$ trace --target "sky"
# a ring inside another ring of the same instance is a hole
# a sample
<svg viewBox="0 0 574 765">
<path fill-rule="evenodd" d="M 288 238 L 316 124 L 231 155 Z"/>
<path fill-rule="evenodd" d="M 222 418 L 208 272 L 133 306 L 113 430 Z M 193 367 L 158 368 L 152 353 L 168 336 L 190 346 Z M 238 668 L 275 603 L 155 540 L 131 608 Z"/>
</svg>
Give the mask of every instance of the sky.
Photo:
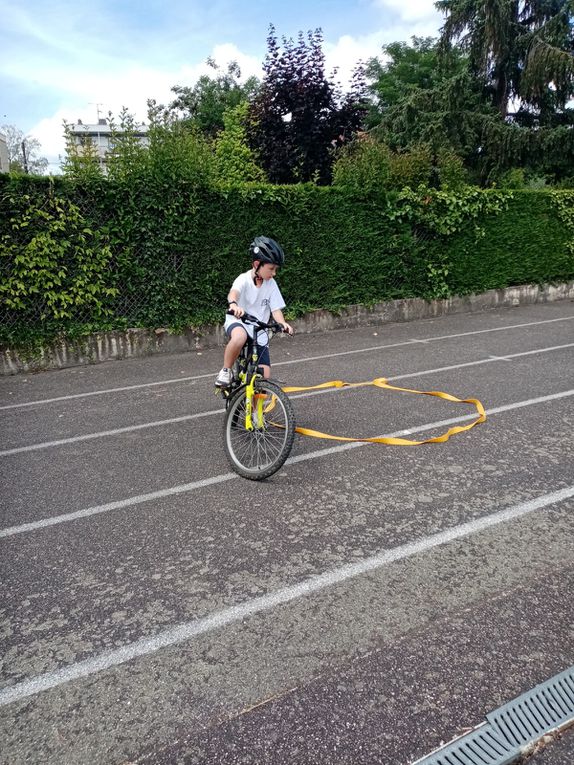
<svg viewBox="0 0 574 765">
<path fill-rule="evenodd" d="M 243 79 L 253 75 L 261 77 L 270 23 L 274 25 L 278 38 L 297 38 L 300 31 L 322 29 L 327 72 L 338 69 L 337 79 L 344 85 L 358 61 L 374 57 L 383 58 L 382 46 L 393 41 L 409 41 L 413 35 L 437 37 L 443 19 L 430 0 L 250 0 L 49 0 L 0 0 L 0 124 L 12 125 L 41 142 L 40 154 L 50 161 L 48 172 L 57 173 L 64 154 L 63 121 L 93 123 L 110 112 L 117 115 L 124 106 L 141 122 L 146 120 L 148 98 L 165 105 L 174 99 L 173 85 L 193 86 L 201 74 L 214 72 L 205 63 L 209 56 L 224 68 L 231 61 L 238 61 Z"/>
</svg>

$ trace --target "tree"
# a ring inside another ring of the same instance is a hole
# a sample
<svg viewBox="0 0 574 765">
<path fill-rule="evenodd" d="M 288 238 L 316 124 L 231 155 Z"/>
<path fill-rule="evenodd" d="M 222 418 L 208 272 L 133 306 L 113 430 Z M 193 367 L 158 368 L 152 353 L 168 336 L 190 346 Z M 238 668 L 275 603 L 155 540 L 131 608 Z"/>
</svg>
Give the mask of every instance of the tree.
<svg viewBox="0 0 574 765">
<path fill-rule="evenodd" d="M 411 93 L 417 90 L 428 90 L 437 87 L 449 77 L 463 70 L 464 62 L 461 56 L 455 53 L 445 60 L 439 59 L 437 42 L 436 38 L 412 36 L 410 45 L 406 42 L 394 42 L 382 48 L 383 54 L 389 59 L 383 63 L 377 58 L 373 58 L 368 61 L 366 69 L 366 77 L 369 82 L 368 90 L 372 98 L 372 103 L 367 120 L 367 126 L 372 127 L 380 123 L 385 110 L 394 107 Z"/>
<path fill-rule="evenodd" d="M 40 175 L 44 174 L 49 164 L 47 159 L 37 155 L 41 148 L 41 144 L 37 139 L 30 136 L 25 136 L 23 132 L 13 125 L 4 124 L 0 127 L 0 131 L 6 136 L 6 140 L 10 167 L 10 172 L 22 174 L 31 174 Z"/>
<path fill-rule="evenodd" d="M 447 17 L 441 33 L 441 50 L 446 51 L 455 43 L 469 55 L 469 70 L 481 85 L 487 101 L 497 109 L 500 120 L 484 122 L 479 147 L 482 154 L 483 178 L 491 178 L 512 168 L 518 168 L 559 181 L 571 177 L 574 160 L 574 110 L 567 105 L 574 95 L 574 0 L 440 0 L 435 4 Z"/>
<path fill-rule="evenodd" d="M 334 167 L 333 184 L 358 192 L 368 192 L 387 190 L 417 189 L 421 186 L 453 189 L 465 185 L 466 175 L 460 158 L 452 150 L 444 149 L 433 152 L 428 144 L 412 145 L 408 150 L 392 152 L 386 143 L 378 141 L 372 134 L 364 133 L 339 151 Z"/>
<path fill-rule="evenodd" d="M 241 71 L 237 62 L 230 62 L 225 72 L 219 67 L 213 59 L 209 58 L 206 63 L 214 70 L 215 76 L 202 75 L 193 87 L 176 85 L 171 89 L 178 97 L 168 106 L 168 112 L 176 113 L 185 122 L 189 123 L 205 135 L 213 137 L 224 128 L 224 112 L 253 97 L 260 83 L 256 77 L 250 77 L 242 85 L 240 81 Z"/>
<path fill-rule="evenodd" d="M 512 100 L 518 100 L 523 104 L 512 116 L 519 124 L 528 114 L 537 116 L 539 125 L 553 123 L 556 110 L 563 110 L 574 94 L 574 0 L 438 0 L 435 6 L 447 16 L 441 32 L 441 49 L 446 50 L 455 42 L 468 54 L 471 71 L 481 79 L 492 102 L 503 118 L 507 118 Z"/>
<path fill-rule="evenodd" d="M 573 111 L 565 107 L 560 109 L 558 91 L 551 81 L 546 83 L 543 97 L 523 101 L 515 112 L 509 114 L 508 107 L 501 109 L 500 94 L 495 91 L 499 81 L 490 80 L 485 71 L 477 71 L 477 55 L 469 38 L 447 42 L 444 36 L 438 41 L 413 38 L 413 46 L 395 42 L 383 49 L 391 59 L 385 63 L 370 60 L 367 71 L 371 81 L 368 86 L 375 102 L 369 116 L 372 135 L 385 142 L 394 150 L 409 150 L 421 144 L 427 144 L 435 154 L 450 149 L 460 156 L 474 181 L 483 184 L 495 182 L 511 168 L 522 168 L 526 176 L 544 175 L 558 182 L 571 176 L 574 159 L 574 132 L 571 128 Z M 468 0 L 463 9 L 483 7 L 479 0 Z M 525 56 L 521 84 L 530 65 Z M 454 4 L 457 0 L 443 0 Z"/>
<path fill-rule="evenodd" d="M 372 96 L 372 104 L 367 122 L 372 136 L 383 142 L 394 152 L 409 151 L 419 152 L 426 145 L 436 158 L 454 153 L 465 161 L 467 168 L 472 169 L 477 160 L 477 148 L 480 144 L 482 128 L 485 121 L 497 119 L 498 115 L 485 99 L 481 85 L 469 71 L 468 58 L 460 49 L 453 47 L 441 58 L 437 39 L 412 37 L 412 43 L 394 42 L 382 48 L 388 59 L 383 63 L 377 59 L 371 59 L 367 66 L 368 89 Z"/>
<path fill-rule="evenodd" d="M 218 179 L 225 183 L 257 181 L 266 182 L 265 172 L 257 165 L 254 154 L 247 142 L 245 123 L 247 117 L 248 105 L 246 101 L 231 109 L 226 110 L 223 116 L 224 130 L 219 133 L 215 141 L 215 155 Z"/>
<path fill-rule="evenodd" d="M 103 173 L 102 163 L 95 143 L 90 136 L 76 136 L 73 132 L 73 125 L 64 121 L 65 157 L 61 166 L 64 175 L 77 180 L 90 181 L 102 177 Z"/>
<path fill-rule="evenodd" d="M 300 31 L 297 42 L 282 37 L 282 50 L 277 40 L 275 29 L 271 26 L 267 42 L 268 48 L 263 67 L 264 77 L 260 89 L 250 104 L 248 138 L 271 182 L 276 183 L 290 183 L 312 181 L 330 183 L 334 148 L 352 137 L 362 124 L 366 108 L 362 91 L 363 83 L 359 69 L 349 93 L 344 96 L 338 87 L 325 76 L 325 62 L 322 47 L 322 34 L 320 29 L 307 33 L 307 40 Z"/>
</svg>

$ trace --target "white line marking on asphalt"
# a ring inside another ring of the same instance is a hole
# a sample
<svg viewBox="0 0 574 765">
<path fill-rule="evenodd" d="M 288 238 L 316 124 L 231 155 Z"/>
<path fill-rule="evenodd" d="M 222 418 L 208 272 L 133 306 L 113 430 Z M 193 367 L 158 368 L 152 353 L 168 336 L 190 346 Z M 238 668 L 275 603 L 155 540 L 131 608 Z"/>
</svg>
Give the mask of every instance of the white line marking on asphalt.
<svg viewBox="0 0 574 765">
<path fill-rule="evenodd" d="M 215 415 L 224 413 L 221 407 L 220 409 L 197 413 L 164 420 L 148 422 L 136 425 L 103 431 L 51 441 L 0 451 L 0 457 L 3 457 L 24 452 L 27 452 L 50 448 L 78 442 L 86 441 L 109 436 L 114 436 L 129 432 L 158 427 Z"/>
<path fill-rule="evenodd" d="M 410 373 L 387 378 L 389 381 L 393 381 L 420 376 L 445 371 L 450 371 L 466 367 L 480 365 L 490 363 L 494 361 L 508 361 L 516 358 L 570 348 L 574 347 L 574 343 L 567 344 L 520 352 L 503 357 L 490 356 L 487 358 L 474 361 L 456 364 L 419 372 Z"/>
<path fill-rule="evenodd" d="M 88 508 L 74 512 L 47 518 L 40 521 L 32 522 L 0 530 L 0 538 L 12 536 L 59 524 L 64 522 L 68 522 L 119 509 L 171 496 L 216 484 L 225 482 L 238 477 L 236 473 L 227 473 L 177 486 L 127 498 L 122 500 L 110 502 L 105 504 Z"/>
<path fill-rule="evenodd" d="M 221 483 L 238 478 L 236 473 L 227 473 L 205 479 L 100 505 L 69 513 L 63 514 L 16 526 L 8 527 L 0 530 L 0 539 L 45 528 L 115 510 L 183 493 L 214 484 Z M 289 458 L 284 465 L 291 465 L 369 445 L 364 442 L 349 442 L 340 445 L 317 450 Z M 486 410 L 488 416 L 564 398 L 574 396 L 574 388 L 567 391 L 505 405 Z M 458 423 L 475 419 L 476 413 L 470 414 L 426 424 L 408 429 L 411 434 L 422 433 L 430 430 L 447 427 Z M 384 437 L 400 437 L 405 430 L 399 430 Z"/>
<path fill-rule="evenodd" d="M 506 326 L 433 337 L 428 339 L 410 339 L 406 341 L 390 344 L 373 346 L 366 348 L 290 360 L 273 363 L 274 367 L 303 363 L 359 353 L 371 352 L 410 345 L 416 343 L 425 343 L 467 336 L 547 324 L 556 322 L 574 320 L 574 317 L 561 317 L 553 319 Z M 217 372 L 213 372 L 194 376 L 184 377 L 118 387 L 31 401 L 0 406 L 0 411 L 46 404 L 57 402 L 134 390 L 156 386 L 176 384 L 214 377 Z"/>
<path fill-rule="evenodd" d="M 207 373 L 200 375 L 169 379 L 164 380 L 118 387 L 98 390 L 75 394 L 31 401 L 0 406 L 0 411 L 5 410 L 35 406 L 57 402 L 115 393 L 157 386 L 168 385 L 193 381 L 211 377 L 215 377 L 215 373 Z"/>
<path fill-rule="evenodd" d="M 16 454 L 34 451 L 111 436 L 115 436 L 134 431 L 174 424 L 215 415 L 221 415 L 223 410 L 219 409 L 155 421 L 76 436 L 18 447 L 0 451 L 0 457 L 5 457 Z M 501 360 L 497 357 L 490 357 L 483 359 L 395 376 L 387 378 L 390 382 L 442 372 L 490 363 Z M 519 357 L 539 354 L 574 347 L 574 343 L 521 352 L 508 356 L 505 361 Z M 334 388 L 291 395 L 292 399 L 349 391 L 353 388 Z"/>
<path fill-rule="evenodd" d="M 240 622 L 257 614 L 271 610 L 302 598 L 310 596 L 359 576 L 370 573 L 396 562 L 424 553 L 435 548 L 516 519 L 541 509 L 564 501 L 574 496 L 574 487 L 570 486 L 553 492 L 412 542 L 379 553 L 364 559 L 306 579 L 296 584 L 218 611 L 203 618 L 182 623 L 161 631 L 150 637 L 140 639 L 116 649 L 110 650 L 88 659 L 31 678 L 0 691 L 0 707 L 82 678 L 87 677 L 215 630 Z"/>
</svg>

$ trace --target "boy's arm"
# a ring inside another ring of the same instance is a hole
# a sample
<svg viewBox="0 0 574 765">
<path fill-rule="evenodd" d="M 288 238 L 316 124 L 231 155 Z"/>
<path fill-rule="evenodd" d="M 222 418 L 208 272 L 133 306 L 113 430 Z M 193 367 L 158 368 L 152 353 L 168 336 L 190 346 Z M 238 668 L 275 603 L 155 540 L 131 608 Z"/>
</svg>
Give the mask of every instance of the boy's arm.
<svg viewBox="0 0 574 765">
<path fill-rule="evenodd" d="M 285 321 L 282 310 L 281 309 L 277 309 L 272 312 L 272 316 L 275 321 L 283 326 L 284 330 L 289 334 L 292 335 L 294 331 L 292 327 Z"/>
<path fill-rule="evenodd" d="M 228 309 L 233 312 L 235 316 L 239 318 L 245 313 L 243 308 L 240 307 L 237 301 L 239 300 L 240 294 L 238 290 L 231 288 L 228 294 L 227 301 L 228 299 Z"/>
</svg>

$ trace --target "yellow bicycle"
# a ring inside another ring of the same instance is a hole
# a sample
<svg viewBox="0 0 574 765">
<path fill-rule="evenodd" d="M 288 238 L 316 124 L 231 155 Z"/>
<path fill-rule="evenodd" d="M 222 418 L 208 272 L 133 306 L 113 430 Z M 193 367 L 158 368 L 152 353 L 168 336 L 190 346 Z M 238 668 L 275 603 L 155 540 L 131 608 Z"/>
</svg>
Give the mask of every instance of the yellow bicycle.
<svg viewBox="0 0 574 765">
<path fill-rule="evenodd" d="M 289 456 L 295 437 L 295 416 L 290 400 L 277 383 L 263 377 L 262 371 L 258 364 L 259 358 L 258 345 L 266 345 L 271 335 L 284 330 L 277 322 L 266 323 L 248 314 L 244 314 L 240 321 L 254 327 L 254 337 L 248 337 L 232 370 L 232 383 L 221 392 L 227 402 L 224 423 L 224 445 L 227 457 L 234 471 L 246 479 L 259 480 L 267 478 L 279 470 Z"/>
</svg>

